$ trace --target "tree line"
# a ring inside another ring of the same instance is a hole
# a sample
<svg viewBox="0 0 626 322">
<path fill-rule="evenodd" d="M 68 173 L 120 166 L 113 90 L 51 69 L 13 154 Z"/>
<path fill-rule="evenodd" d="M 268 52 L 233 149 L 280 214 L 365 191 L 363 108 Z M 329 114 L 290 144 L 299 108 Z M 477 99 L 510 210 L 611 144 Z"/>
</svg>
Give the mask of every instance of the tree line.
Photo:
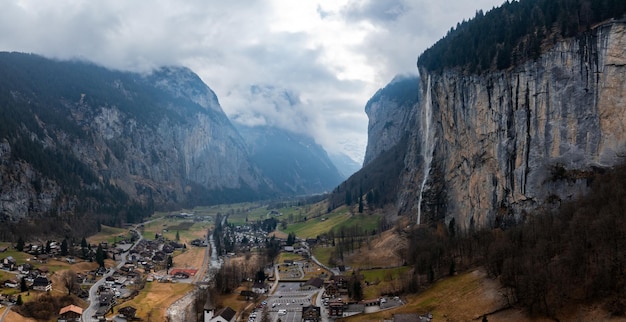
<svg viewBox="0 0 626 322">
<path fill-rule="evenodd" d="M 484 266 L 491 277 L 498 278 L 507 291 L 506 295 L 511 305 L 521 305 L 531 313 L 556 317 L 560 309 L 576 303 L 598 301 L 613 315 L 624 315 L 626 306 L 626 228 L 626 165 L 593 177 L 592 191 L 589 195 L 576 201 L 564 203 L 559 211 L 546 211 L 529 216 L 525 222 L 506 229 L 489 229 L 458 231 L 454 219 L 446 225 L 439 224 L 435 229 L 422 227 L 408 231 L 396 228 L 409 239 L 408 247 L 400 251 L 408 264 L 414 267 L 415 274 L 403 285 L 406 292 L 416 292 L 439 278 L 476 266 Z"/>
<path fill-rule="evenodd" d="M 441 71 L 445 68 L 458 68 L 470 73 L 480 73 L 492 70 L 503 70 L 539 56 L 545 46 L 549 46 L 561 38 L 572 37 L 589 30 L 596 24 L 612 18 L 622 19 L 626 12 L 626 2 L 622 0 L 524 0 L 520 1 L 507 1 L 501 6 L 485 13 L 478 11 L 473 19 L 459 23 L 448 31 L 447 35 L 421 54 L 417 64 L 431 71 Z"/>
</svg>

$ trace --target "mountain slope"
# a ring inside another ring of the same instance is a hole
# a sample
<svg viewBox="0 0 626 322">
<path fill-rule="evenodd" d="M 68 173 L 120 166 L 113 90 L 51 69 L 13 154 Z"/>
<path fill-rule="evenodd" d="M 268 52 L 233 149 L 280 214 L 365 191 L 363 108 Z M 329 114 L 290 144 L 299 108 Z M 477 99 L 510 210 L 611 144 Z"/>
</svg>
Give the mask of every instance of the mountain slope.
<svg viewBox="0 0 626 322">
<path fill-rule="evenodd" d="M 275 187 L 285 194 L 294 195 L 300 195 L 325 192 L 332 189 L 341 182 L 342 176 L 329 158 L 325 150 L 311 138 L 274 127 L 266 126 L 247 127 L 242 125 L 238 125 L 239 130 L 250 148 L 250 155 L 252 159 L 266 177 L 274 183 Z"/>
<path fill-rule="evenodd" d="M 147 75 L 108 70 L 88 63 L 54 61 L 39 56 L 15 53 L 0 53 L 0 109 L 3 116 L 0 129 L 2 190 L 0 216 L 4 222 L 36 217 L 80 217 L 87 214 L 107 215 L 99 220 L 112 224 L 135 220 L 146 214 L 153 207 L 179 207 L 183 205 L 235 201 L 265 196 L 271 189 L 249 160 L 243 140 L 222 111 L 215 95 L 195 74 L 184 68 L 163 68 Z M 134 211 L 128 209 L 133 204 L 139 207 Z"/>
</svg>

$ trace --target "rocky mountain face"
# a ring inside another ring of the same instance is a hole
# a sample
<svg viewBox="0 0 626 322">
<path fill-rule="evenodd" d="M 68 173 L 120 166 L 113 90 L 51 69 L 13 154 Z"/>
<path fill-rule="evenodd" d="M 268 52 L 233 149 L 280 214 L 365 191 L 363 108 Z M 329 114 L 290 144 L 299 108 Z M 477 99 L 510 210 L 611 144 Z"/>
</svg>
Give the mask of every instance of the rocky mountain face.
<svg viewBox="0 0 626 322">
<path fill-rule="evenodd" d="M 335 166 L 324 149 L 311 138 L 307 136 L 270 126 L 258 126 L 252 127 L 241 125 L 236 125 L 249 148 L 251 160 L 257 165 L 265 177 L 272 181 L 276 189 L 287 195 L 301 195 L 321 193 L 332 190 L 336 186 L 344 179 Z"/>
<path fill-rule="evenodd" d="M 416 121 L 412 127 L 398 201 L 402 213 L 422 213 L 421 223 L 455 219 L 457 225 L 466 229 L 472 226 L 498 226 L 522 219 L 529 211 L 547 209 L 585 193 L 593 173 L 622 162 L 626 153 L 626 53 L 626 23 L 612 20 L 576 37 L 560 40 L 536 59 L 502 71 L 473 75 L 450 69 L 431 73 L 420 65 L 421 100 L 418 107 L 411 111 Z M 432 153 L 432 162 L 428 163 L 428 153 Z"/>
<path fill-rule="evenodd" d="M 163 68 L 147 75 L 112 71 L 85 63 L 52 61 L 38 56 L 13 53 L 0 53 L 0 108 L 3 116 L 0 134 L 0 220 L 14 221 L 35 216 L 76 216 L 87 213 L 108 213 L 114 216 L 114 223 L 131 220 L 134 215 L 128 206 L 135 204 L 144 209 L 243 200 L 264 196 L 273 189 L 250 160 L 244 141 L 223 112 L 214 93 L 190 70 L 183 68 Z"/>
<path fill-rule="evenodd" d="M 369 121 L 368 126 L 368 142 L 364 161 L 364 165 L 368 164 L 376 158 L 387 151 L 398 143 L 409 131 L 413 122 L 410 115 L 418 102 L 419 78 L 412 76 L 397 76 L 384 88 L 379 90 L 366 104 L 365 111 L 368 116 Z"/>
</svg>

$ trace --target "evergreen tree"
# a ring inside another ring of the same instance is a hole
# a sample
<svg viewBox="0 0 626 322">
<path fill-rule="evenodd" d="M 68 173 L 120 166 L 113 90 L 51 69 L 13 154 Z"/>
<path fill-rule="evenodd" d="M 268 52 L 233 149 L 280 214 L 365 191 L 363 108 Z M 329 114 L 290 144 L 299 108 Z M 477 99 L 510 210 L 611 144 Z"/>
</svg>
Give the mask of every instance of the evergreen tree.
<svg viewBox="0 0 626 322">
<path fill-rule="evenodd" d="M 22 294 L 18 295 L 16 303 L 16 305 L 21 306 L 23 303 L 22 296 L 20 295 Z"/>
<path fill-rule="evenodd" d="M 175 239 L 176 241 L 180 241 L 180 237 L 179 232 L 178 230 L 176 233 Z"/>
<path fill-rule="evenodd" d="M 28 291 L 28 287 L 26 282 L 25 277 L 22 277 L 20 281 L 20 290 L 21 292 L 25 292 Z"/>
<path fill-rule="evenodd" d="M 64 239 L 61 244 L 61 249 L 60 251 L 62 256 L 67 256 L 68 254 L 68 244 L 67 239 Z"/>
<path fill-rule="evenodd" d="M 25 246 L 24 240 L 20 237 L 19 236 L 16 246 L 16 250 L 20 251 L 20 252 L 24 250 L 24 246 Z"/>
<path fill-rule="evenodd" d="M 99 265 L 100 267 L 104 267 L 105 265 L 105 263 L 106 255 L 101 245 L 98 245 L 95 256 L 96 257 L 96 261 Z"/>
</svg>

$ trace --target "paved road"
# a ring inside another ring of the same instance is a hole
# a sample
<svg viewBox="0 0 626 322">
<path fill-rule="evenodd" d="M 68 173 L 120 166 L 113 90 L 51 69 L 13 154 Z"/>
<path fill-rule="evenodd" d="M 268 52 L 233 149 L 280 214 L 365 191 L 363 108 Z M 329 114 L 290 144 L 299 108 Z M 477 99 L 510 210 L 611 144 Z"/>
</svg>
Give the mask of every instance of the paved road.
<svg viewBox="0 0 626 322">
<path fill-rule="evenodd" d="M 2 315 L 1 317 L 0 315 L 0 322 L 3 322 L 11 309 L 11 306 L 6 306 L 5 310 Z"/>
<path fill-rule="evenodd" d="M 134 228 L 139 236 L 138 240 L 130 247 L 128 251 L 121 253 L 118 264 L 115 268 L 109 268 L 108 272 L 91 287 L 89 291 L 89 296 L 88 301 L 91 305 L 83 311 L 82 320 L 86 322 L 97 321 L 93 316 L 98 308 L 99 303 L 97 299 L 97 291 L 99 286 L 103 285 L 107 277 L 112 276 L 115 271 L 119 269 L 126 264 L 126 260 L 128 252 L 134 248 L 143 238 L 143 236 L 138 228 L 142 224 L 137 224 Z M 147 224 L 153 220 L 142 223 Z"/>
</svg>

